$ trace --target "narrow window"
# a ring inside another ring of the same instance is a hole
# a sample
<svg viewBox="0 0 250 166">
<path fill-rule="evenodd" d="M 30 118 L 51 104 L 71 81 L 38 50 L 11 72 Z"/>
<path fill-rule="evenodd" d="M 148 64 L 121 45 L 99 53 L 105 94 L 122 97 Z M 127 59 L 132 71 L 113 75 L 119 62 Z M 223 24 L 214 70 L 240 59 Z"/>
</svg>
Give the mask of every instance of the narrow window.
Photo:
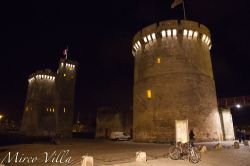
<svg viewBox="0 0 250 166">
<path fill-rule="evenodd" d="M 157 57 L 156 63 L 159 64 L 161 63 L 161 61 L 160 57 Z"/>
<path fill-rule="evenodd" d="M 147 90 L 147 98 L 152 98 L 152 95 L 151 90 Z"/>
</svg>

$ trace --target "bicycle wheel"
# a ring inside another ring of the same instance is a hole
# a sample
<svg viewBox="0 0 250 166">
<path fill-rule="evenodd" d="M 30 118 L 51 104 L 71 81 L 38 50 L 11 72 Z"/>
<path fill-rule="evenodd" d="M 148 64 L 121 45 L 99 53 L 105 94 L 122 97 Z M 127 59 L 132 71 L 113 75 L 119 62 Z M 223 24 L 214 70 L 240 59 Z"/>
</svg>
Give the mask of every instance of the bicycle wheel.
<svg viewBox="0 0 250 166">
<path fill-rule="evenodd" d="M 189 153 L 189 160 L 193 163 L 198 163 L 199 162 L 201 158 L 201 154 L 199 150 L 195 147 L 191 147 L 193 148 L 190 148 Z"/>
<path fill-rule="evenodd" d="M 181 155 L 181 151 L 180 148 L 173 146 L 169 148 L 169 154 L 170 158 L 174 160 L 178 160 L 179 159 Z"/>
</svg>

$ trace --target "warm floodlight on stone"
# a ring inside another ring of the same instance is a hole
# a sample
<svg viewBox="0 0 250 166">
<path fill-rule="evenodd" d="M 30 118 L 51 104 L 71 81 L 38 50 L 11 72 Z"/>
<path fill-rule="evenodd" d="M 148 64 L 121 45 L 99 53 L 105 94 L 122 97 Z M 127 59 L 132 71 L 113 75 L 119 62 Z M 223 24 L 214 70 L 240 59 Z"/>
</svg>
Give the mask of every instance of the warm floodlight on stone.
<svg viewBox="0 0 250 166">
<path fill-rule="evenodd" d="M 133 128 L 133 140 L 140 142 L 166 142 L 175 141 L 176 137 L 176 131 L 179 140 L 186 142 L 188 138 L 188 134 L 192 128 L 197 141 L 202 141 L 219 140 L 222 133 L 219 113 L 218 109 L 216 93 L 210 53 L 211 45 L 211 35 L 209 29 L 205 26 L 197 22 L 186 20 L 167 20 L 147 26 L 134 35 L 132 46 L 138 41 L 142 41 L 152 34 L 156 35 L 154 42 L 142 42 L 140 50 L 133 49 L 135 61 L 134 66 Z M 176 120 L 187 120 L 188 124 L 177 123 L 176 129 Z M 159 62 L 156 58 L 160 58 L 160 64 Z M 184 131 L 184 135 L 180 135 Z M 150 92 L 152 91 L 152 97 Z"/>
</svg>

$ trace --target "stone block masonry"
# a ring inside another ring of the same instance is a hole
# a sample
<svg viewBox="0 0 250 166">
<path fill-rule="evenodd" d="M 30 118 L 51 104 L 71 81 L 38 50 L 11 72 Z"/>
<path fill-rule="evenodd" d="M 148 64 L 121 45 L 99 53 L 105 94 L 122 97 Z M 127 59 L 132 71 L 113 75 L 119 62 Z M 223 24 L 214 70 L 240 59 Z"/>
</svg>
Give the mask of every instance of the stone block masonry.
<svg viewBox="0 0 250 166">
<path fill-rule="evenodd" d="M 216 94 L 210 55 L 211 43 L 211 36 L 209 30 L 203 25 L 193 21 L 183 20 L 169 20 L 151 25 L 141 30 L 135 35 L 132 43 L 133 47 L 132 52 L 134 56 L 134 87 L 133 110 L 133 136 L 134 141 L 147 142 L 167 142 L 175 140 L 175 120 L 188 120 L 189 129 L 194 129 L 195 136 L 196 140 L 202 141 L 219 140 L 222 136 L 221 124 L 217 104 Z"/>
</svg>

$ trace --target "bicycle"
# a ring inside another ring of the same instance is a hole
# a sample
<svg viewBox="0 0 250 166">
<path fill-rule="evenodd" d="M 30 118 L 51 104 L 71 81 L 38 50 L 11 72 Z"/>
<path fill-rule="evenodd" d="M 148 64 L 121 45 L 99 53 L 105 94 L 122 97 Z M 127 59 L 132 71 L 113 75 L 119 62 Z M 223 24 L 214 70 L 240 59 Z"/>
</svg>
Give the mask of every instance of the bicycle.
<svg viewBox="0 0 250 166">
<path fill-rule="evenodd" d="M 201 154 L 199 150 L 195 147 L 192 146 L 190 142 L 182 144 L 181 142 L 177 142 L 175 146 L 171 146 L 169 149 L 169 154 L 171 159 L 176 160 L 185 158 L 185 157 L 189 159 L 190 162 L 194 163 L 198 163 L 201 159 Z"/>
</svg>

